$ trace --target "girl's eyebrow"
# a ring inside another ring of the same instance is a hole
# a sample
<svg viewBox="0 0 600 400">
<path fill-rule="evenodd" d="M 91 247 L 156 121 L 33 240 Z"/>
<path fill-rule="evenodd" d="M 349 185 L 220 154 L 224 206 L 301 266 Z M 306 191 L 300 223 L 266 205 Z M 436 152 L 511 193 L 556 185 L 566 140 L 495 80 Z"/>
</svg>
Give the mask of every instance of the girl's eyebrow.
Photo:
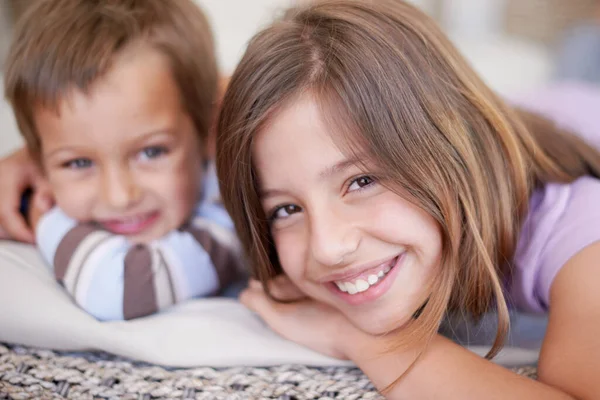
<svg viewBox="0 0 600 400">
<path fill-rule="evenodd" d="M 265 189 L 267 190 L 262 190 L 259 192 L 259 196 L 260 200 L 263 200 L 268 198 L 271 197 L 283 196 L 287 194 L 288 193 L 283 190 L 277 189 Z"/>
<path fill-rule="evenodd" d="M 337 174 L 343 173 L 343 172 L 359 163 L 361 158 L 360 156 L 356 156 L 351 158 L 342 160 L 332 166 L 326 168 L 319 173 L 319 179 L 327 179 Z M 270 197 L 283 196 L 287 194 L 286 190 L 274 189 L 265 189 L 259 191 L 259 198 L 263 200 Z"/>
<path fill-rule="evenodd" d="M 330 178 L 334 175 L 339 174 L 354 166 L 359 163 L 361 157 L 355 156 L 350 158 L 343 160 L 330 167 L 325 168 L 324 170 L 319 173 L 319 178 L 324 179 Z"/>
</svg>

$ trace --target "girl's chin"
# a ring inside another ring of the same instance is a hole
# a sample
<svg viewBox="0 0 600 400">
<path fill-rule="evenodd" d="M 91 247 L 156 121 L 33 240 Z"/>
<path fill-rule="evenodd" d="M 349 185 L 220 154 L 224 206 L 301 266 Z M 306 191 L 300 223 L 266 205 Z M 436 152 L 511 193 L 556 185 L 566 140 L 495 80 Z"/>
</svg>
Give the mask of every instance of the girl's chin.
<svg viewBox="0 0 600 400">
<path fill-rule="evenodd" d="M 402 315 L 403 316 L 387 317 L 383 314 L 380 316 L 374 316 L 371 318 L 366 318 L 360 315 L 346 315 L 353 325 L 360 330 L 366 333 L 374 336 L 381 335 L 385 335 L 402 328 L 404 326 L 411 320 L 410 316 Z"/>
</svg>

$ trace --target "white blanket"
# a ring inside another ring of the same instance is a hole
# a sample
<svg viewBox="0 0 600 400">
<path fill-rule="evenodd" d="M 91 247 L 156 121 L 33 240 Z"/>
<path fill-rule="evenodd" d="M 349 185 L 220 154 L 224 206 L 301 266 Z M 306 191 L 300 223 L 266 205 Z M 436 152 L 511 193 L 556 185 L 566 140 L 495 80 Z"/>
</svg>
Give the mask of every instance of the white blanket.
<svg viewBox="0 0 600 400">
<path fill-rule="evenodd" d="M 150 317 L 124 322 L 99 322 L 79 309 L 56 282 L 33 246 L 0 241 L 0 341 L 56 350 L 99 350 L 160 365 L 180 367 L 208 366 L 215 367 L 242 366 L 268 366 L 286 364 L 299 364 L 317 366 L 349 365 L 348 363 L 326 357 L 284 339 L 273 332 L 258 318 L 235 300 L 222 298 L 200 299 L 179 305 L 166 312 Z M 508 366 L 531 364 L 537 360 L 538 351 L 506 348 L 495 361 Z M 486 353 L 486 348 L 475 346 L 474 351 L 480 354 Z"/>
</svg>

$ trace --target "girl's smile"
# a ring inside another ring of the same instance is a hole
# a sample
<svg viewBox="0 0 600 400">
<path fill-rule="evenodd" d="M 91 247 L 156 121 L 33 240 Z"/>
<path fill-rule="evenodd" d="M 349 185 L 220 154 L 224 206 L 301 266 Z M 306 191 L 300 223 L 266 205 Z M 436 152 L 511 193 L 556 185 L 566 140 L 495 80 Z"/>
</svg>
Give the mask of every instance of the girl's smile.
<svg viewBox="0 0 600 400">
<path fill-rule="evenodd" d="M 400 267 L 403 257 L 403 253 L 382 263 L 375 268 L 371 268 L 350 277 L 336 279 L 327 283 L 328 288 L 331 290 L 343 300 L 352 305 L 358 305 L 376 300 L 385 294 L 391 286 L 397 275 L 397 271 Z"/>
</svg>

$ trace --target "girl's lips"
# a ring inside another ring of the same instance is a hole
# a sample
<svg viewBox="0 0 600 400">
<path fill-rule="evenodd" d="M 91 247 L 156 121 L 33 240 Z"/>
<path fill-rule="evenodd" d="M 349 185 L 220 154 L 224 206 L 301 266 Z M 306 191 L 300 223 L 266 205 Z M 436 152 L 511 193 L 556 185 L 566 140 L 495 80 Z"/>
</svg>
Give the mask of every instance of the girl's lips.
<svg viewBox="0 0 600 400">
<path fill-rule="evenodd" d="M 157 221 L 160 213 L 157 211 L 147 213 L 121 219 L 117 219 L 107 220 L 99 222 L 102 227 L 115 234 L 124 235 L 133 235 L 141 233 L 147 229 Z"/>
<path fill-rule="evenodd" d="M 405 253 L 401 253 L 396 259 L 389 272 L 375 284 L 371 286 L 365 291 L 358 293 L 350 294 L 339 289 L 335 282 L 330 282 L 325 285 L 337 296 L 350 305 L 359 305 L 377 300 L 379 298 L 385 294 L 391 287 L 396 277 L 401 264 L 405 257 Z"/>
</svg>

